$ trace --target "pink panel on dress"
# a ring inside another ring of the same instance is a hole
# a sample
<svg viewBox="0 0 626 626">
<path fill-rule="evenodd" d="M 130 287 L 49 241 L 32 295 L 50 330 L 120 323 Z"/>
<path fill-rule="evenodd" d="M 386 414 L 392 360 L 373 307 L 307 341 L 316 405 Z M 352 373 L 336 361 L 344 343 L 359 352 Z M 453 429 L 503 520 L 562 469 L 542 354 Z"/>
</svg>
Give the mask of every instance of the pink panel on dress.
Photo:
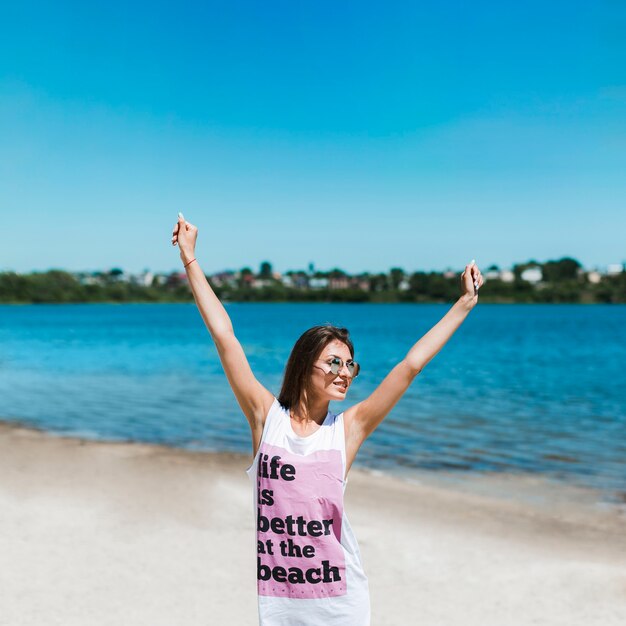
<svg viewBox="0 0 626 626">
<path fill-rule="evenodd" d="M 258 498 L 257 523 L 257 565 L 258 591 L 259 595 L 308 599 L 345 595 L 347 591 L 344 553 L 340 542 L 343 507 L 342 459 L 340 450 L 319 450 L 308 455 L 295 455 L 281 447 L 262 442 L 260 450 L 257 477 Z"/>
</svg>

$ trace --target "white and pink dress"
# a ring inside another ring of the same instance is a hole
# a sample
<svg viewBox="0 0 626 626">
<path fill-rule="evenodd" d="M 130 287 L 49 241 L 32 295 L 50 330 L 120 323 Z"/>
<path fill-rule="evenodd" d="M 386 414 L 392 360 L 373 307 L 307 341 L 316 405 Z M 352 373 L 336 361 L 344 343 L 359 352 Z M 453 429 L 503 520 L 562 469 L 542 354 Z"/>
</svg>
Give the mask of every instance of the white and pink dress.
<svg viewBox="0 0 626 626">
<path fill-rule="evenodd" d="M 258 603 L 260 626 L 370 626 L 370 605 L 368 581 L 362 566 L 359 547 L 344 510 L 346 457 L 343 413 L 336 415 L 329 411 L 322 425 L 311 436 L 301 437 L 293 431 L 289 413 L 275 398 L 266 420 L 259 449 L 252 465 L 246 471 L 253 487 L 257 557 Z"/>
</svg>

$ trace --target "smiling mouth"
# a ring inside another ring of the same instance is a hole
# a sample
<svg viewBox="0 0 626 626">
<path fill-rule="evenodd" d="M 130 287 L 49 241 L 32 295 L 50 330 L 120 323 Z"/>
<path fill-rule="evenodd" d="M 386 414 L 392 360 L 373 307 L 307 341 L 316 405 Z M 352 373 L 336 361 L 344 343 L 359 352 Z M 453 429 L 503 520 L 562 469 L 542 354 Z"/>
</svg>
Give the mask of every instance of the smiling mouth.
<svg viewBox="0 0 626 626">
<path fill-rule="evenodd" d="M 341 383 L 332 383 L 336 386 L 339 387 L 343 390 L 346 390 L 348 386 Z"/>
</svg>

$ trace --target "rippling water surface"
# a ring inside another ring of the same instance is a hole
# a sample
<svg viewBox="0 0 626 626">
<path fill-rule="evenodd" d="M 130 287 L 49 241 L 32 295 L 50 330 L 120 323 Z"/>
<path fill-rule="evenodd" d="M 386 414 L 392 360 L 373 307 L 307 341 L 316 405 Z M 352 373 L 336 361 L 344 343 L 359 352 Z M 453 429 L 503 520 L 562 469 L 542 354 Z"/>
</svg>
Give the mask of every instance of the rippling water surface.
<svg viewBox="0 0 626 626">
<path fill-rule="evenodd" d="M 363 445 L 354 464 L 403 473 L 419 470 L 540 474 L 549 478 L 599 489 L 607 499 L 623 499 L 626 492 L 626 307 L 605 305 L 478 305 L 444 348 L 423 371 L 373 435 Z M 212 341 L 194 305 L 141 305 L 68 305 L 0 306 L 0 416 L 53 431 L 101 439 L 130 439 L 200 449 L 251 452 L 249 428 L 228 385 Z M 330 403 L 336 413 L 366 397 L 417 340 L 448 311 L 451 305 L 285 304 L 227 304 L 227 309 L 257 379 L 277 395 L 284 365 L 294 342 L 307 327 L 326 322 L 349 327 L 362 372 L 344 403 Z"/>
</svg>

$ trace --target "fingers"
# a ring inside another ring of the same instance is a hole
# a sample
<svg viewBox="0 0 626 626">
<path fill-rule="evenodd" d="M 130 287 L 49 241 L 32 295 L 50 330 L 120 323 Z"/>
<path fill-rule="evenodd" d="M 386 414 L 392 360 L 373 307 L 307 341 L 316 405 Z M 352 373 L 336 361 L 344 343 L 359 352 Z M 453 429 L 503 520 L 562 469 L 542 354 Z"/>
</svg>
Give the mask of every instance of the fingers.
<svg viewBox="0 0 626 626">
<path fill-rule="evenodd" d="M 172 245 L 177 245 L 178 239 L 178 235 L 182 226 L 185 225 L 185 230 L 189 230 L 186 226 L 185 218 L 181 212 L 178 212 L 178 220 L 174 227 L 172 234 Z"/>
<path fill-rule="evenodd" d="M 181 227 L 184 223 L 185 227 L 185 230 L 188 231 L 197 230 L 197 229 L 194 225 L 187 221 L 185 219 L 182 213 L 180 211 L 178 214 L 178 218 L 177 227 Z"/>
<path fill-rule="evenodd" d="M 477 280 L 481 275 L 480 271 L 477 266 L 474 258 L 472 260 L 468 267 L 470 268 L 474 280 Z"/>
<path fill-rule="evenodd" d="M 178 242 L 178 238 L 180 231 L 180 225 L 185 223 L 183 222 L 177 222 L 174 226 L 172 232 L 172 236 L 171 241 L 172 245 L 176 246 Z"/>
<path fill-rule="evenodd" d="M 474 286 L 477 290 L 479 288 L 482 280 L 482 277 L 478 269 L 474 266 L 472 269 L 472 278 Z"/>
<path fill-rule="evenodd" d="M 197 227 L 189 222 L 180 220 L 182 221 L 176 223 L 173 229 L 172 234 L 174 236 L 178 235 L 180 228 L 180 226 L 184 224 L 185 228 L 186 231 L 197 230 Z"/>
<path fill-rule="evenodd" d="M 171 244 L 175 247 L 178 243 L 179 234 L 181 233 L 181 227 L 185 226 L 184 227 L 183 232 L 185 233 L 189 232 L 194 236 L 197 231 L 197 227 L 194 225 L 186 221 L 182 213 L 178 212 L 178 220 L 174 226 L 172 232 Z"/>
<path fill-rule="evenodd" d="M 477 291 L 483 284 L 483 278 L 481 273 L 476 264 L 475 260 L 473 259 L 465 268 L 465 270 L 462 275 L 464 281 L 466 276 L 468 273 L 472 280 L 474 288 Z"/>
<path fill-rule="evenodd" d="M 482 285 L 484 281 L 481 273 L 475 264 L 472 269 L 472 273 L 474 286 L 477 291 Z"/>
</svg>

